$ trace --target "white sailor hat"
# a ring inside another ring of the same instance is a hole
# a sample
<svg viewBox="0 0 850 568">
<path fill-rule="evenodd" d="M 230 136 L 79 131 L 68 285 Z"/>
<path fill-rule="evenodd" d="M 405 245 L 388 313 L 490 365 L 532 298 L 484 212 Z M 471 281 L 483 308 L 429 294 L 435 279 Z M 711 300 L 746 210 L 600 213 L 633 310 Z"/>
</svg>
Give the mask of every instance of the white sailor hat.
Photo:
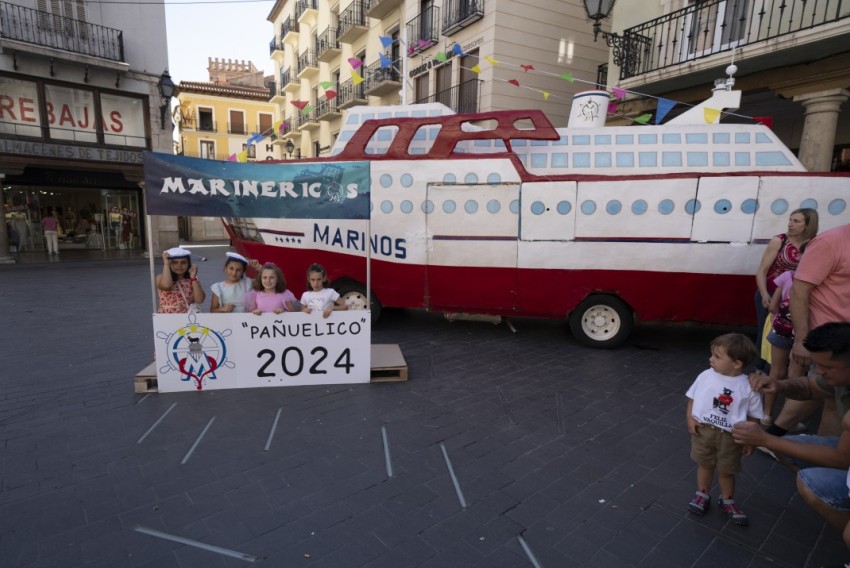
<svg viewBox="0 0 850 568">
<path fill-rule="evenodd" d="M 247 258 L 237 253 L 233 252 L 226 252 L 227 259 L 232 259 L 237 261 L 247 266 L 249 262 Z"/>
<path fill-rule="evenodd" d="M 189 257 L 191 256 L 191 252 L 188 250 L 181 247 L 173 247 L 166 251 L 170 259 L 175 259 Z"/>
</svg>

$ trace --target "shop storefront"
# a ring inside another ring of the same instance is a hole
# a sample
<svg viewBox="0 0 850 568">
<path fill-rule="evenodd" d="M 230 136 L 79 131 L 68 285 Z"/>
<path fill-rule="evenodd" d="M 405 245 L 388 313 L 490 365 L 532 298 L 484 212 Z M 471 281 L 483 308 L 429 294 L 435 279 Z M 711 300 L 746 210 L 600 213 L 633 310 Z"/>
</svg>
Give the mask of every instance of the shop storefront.
<svg viewBox="0 0 850 568">
<path fill-rule="evenodd" d="M 151 147 L 147 96 L 104 88 L 62 84 L 57 81 L 0 75 L 0 180 L 2 201 L 10 252 L 16 254 L 44 254 L 46 249 L 41 220 L 52 213 L 59 220 L 59 250 L 82 249 L 112 250 L 145 248 L 143 195 L 139 184 L 143 178 L 143 151 Z"/>
<path fill-rule="evenodd" d="M 45 251 L 41 222 L 51 211 L 59 221 L 59 250 L 80 249 L 95 249 L 106 250 L 142 248 L 144 227 L 141 221 L 140 201 L 141 197 L 138 189 L 108 189 L 46 185 L 18 184 L 14 176 L 7 176 L 3 189 L 7 225 L 11 253 L 41 252 Z"/>
</svg>

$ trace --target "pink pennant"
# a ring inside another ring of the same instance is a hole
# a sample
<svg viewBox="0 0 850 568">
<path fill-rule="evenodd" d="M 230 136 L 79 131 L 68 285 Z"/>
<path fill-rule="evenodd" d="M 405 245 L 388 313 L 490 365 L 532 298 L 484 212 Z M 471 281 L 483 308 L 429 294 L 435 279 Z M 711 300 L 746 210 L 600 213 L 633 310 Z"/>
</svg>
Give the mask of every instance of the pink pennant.
<svg viewBox="0 0 850 568">
<path fill-rule="evenodd" d="M 353 69 L 357 69 L 363 65 L 362 61 L 354 57 L 352 57 L 347 60 Z"/>
<path fill-rule="evenodd" d="M 331 100 L 337 97 L 338 92 L 331 90 L 327 90 L 326 89 L 325 94 L 327 100 Z"/>
<path fill-rule="evenodd" d="M 620 100 L 624 99 L 627 92 L 626 90 L 616 87 L 611 87 L 612 92 L 618 100 Z"/>
<path fill-rule="evenodd" d="M 608 110 L 607 113 L 610 114 L 616 114 L 617 110 L 617 103 L 615 102 L 610 102 L 608 106 Z"/>
<path fill-rule="evenodd" d="M 519 66 L 524 70 L 522 71 L 527 72 L 535 69 L 533 65 L 529 64 L 528 65 L 522 64 Z"/>
<path fill-rule="evenodd" d="M 508 80 L 507 82 L 515 86 L 519 87 L 520 85 L 519 81 L 515 79 L 510 79 L 512 80 Z"/>
<path fill-rule="evenodd" d="M 310 103 L 306 101 L 294 100 L 293 102 L 292 100 L 292 105 L 299 109 L 300 110 L 302 110 Z"/>
</svg>

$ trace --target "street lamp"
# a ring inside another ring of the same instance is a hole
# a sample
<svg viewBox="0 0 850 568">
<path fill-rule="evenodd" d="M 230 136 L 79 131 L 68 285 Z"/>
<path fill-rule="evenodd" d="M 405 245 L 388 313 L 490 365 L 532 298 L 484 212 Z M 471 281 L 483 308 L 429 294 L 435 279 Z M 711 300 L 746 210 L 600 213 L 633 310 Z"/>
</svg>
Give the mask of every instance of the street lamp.
<svg viewBox="0 0 850 568">
<path fill-rule="evenodd" d="M 640 58 L 641 36 L 627 31 L 621 36 L 616 33 L 612 33 L 601 30 L 601 21 L 608 18 L 616 0 L 583 0 L 585 10 L 589 19 L 594 20 L 594 42 L 596 42 L 599 34 L 602 34 L 608 47 L 612 48 L 613 56 L 613 63 L 630 74 L 640 65 Z"/>
<path fill-rule="evenodd" d="M 284 148 L 288 155 L 290 160 L 292 159 L 292 154 L 295 150 L 295 146 L 291 139 L 290 139 L 286 141 Z"/>
<path fill-rule="evenodd" d="M 612 35 L 617 35 L 601 31 L 601 20 L 608 18 L 616 0 L 583 0 L 584 6 L 588 18 L 594 21 L 594 43 L 597 39 L 600 32 L 605 37 Z"/>
<path fill-rule="evenodd" d="M 170 76 L 168 70 L 165 70 L 161 76 L 158 83 L 158 87 L 160 94 L 163 99 L 163 103 L 160 107 L 161 117 L 161 129 L 165 129 L 166 119 L 170 106 L 170 100 L 174 95 L 176 87 Z"/>
</svg>

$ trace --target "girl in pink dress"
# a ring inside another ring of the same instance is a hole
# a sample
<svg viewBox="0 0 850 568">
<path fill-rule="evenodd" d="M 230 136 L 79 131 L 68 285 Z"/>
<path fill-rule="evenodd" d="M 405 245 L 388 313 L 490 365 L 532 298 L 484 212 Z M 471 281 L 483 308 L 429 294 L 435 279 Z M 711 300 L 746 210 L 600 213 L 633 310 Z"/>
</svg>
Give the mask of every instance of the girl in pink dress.
<svg viewBox="0 0 850 568">
<path fill-rule="evenodd" d="M 258 315 L 265 313 L 272 313 L 279 314 L 285 311 L 295 311 L 296 297 L 287 289 L 285 280 L 279 267 L 273 263 L 266 263 L 260 269 L 255 277 L 252 290 L 246 294 L 245 299 L 246 310 Z"/>
</svg>

